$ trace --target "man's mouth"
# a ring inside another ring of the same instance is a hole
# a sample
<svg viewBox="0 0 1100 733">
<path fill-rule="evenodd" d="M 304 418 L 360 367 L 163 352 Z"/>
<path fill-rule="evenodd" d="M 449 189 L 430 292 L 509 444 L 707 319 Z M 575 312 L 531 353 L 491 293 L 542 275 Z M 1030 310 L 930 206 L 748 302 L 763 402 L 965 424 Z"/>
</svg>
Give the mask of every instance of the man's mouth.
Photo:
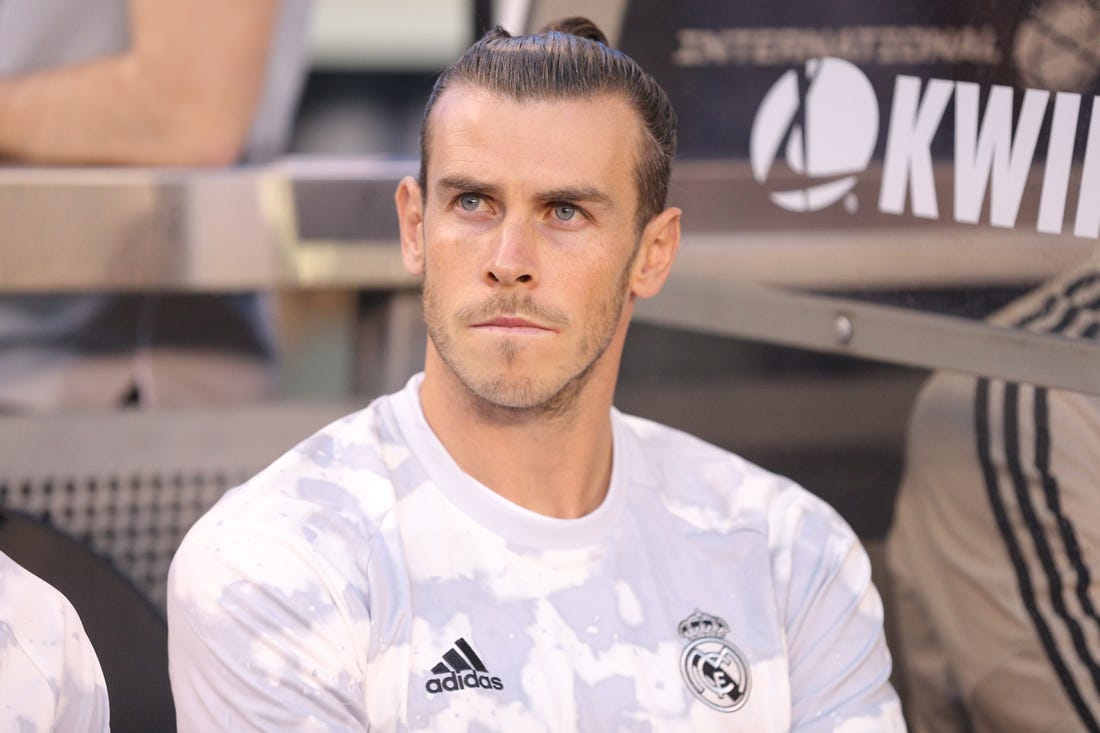
<svg viewBox="0 0 1100 733">
<path fill-rule="evenodd" d="M 517 316 L 504 316 L 502 315 L 474 323 L 471 327 L 481 329 L 504 329 L 514 331 L 551 332 L 557 330 L 549 326 L 545 325 Z"/>
</svg>

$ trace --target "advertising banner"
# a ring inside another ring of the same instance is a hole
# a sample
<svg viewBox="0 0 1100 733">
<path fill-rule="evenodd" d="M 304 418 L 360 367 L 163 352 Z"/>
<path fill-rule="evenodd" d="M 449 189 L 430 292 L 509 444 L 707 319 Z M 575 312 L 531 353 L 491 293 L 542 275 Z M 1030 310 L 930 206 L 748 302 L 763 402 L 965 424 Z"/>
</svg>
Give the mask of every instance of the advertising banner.
<svg viewBox="0 0 1100 733">
<path fill-rule="evenodd" d="M 650 69 L 668 90 L 680 117 L 680 201 L 690 206 L 697 196 L 713 196 L 726 205 L 705 205 L 703 230 L 734 232 L 745 247 L 744 271 L 752 278 L 819 289 L 899 294 L 916 305 L 982 316 L 997 302 L 979 295 L 1025 289 L 1090 261 L 1100 232 L 1100 73 L 1100 3 L 1083 0 L 941 0 L 910 2 L 772 0 L 768 3 L 664 2 L 634 0 L 624 12 L 620 46 Z M 768 264 L 784 246 L 807 270 L 778 272 Z M 772 252 L 756 266 L 747 252 L 755 248 Z M 692 184 L 698 178 L 722 182 L 723 190 Z M 718 243 L 700 231 L 700 247 Z M 934 293 L 956 292 L 945 304 Z"/>
</svg>

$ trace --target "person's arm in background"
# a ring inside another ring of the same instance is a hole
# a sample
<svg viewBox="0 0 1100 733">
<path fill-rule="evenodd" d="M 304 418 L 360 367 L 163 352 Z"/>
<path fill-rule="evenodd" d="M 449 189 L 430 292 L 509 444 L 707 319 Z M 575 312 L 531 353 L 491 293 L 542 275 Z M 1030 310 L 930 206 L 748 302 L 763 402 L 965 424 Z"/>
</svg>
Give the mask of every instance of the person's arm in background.
<svg viewBox="0 0 1100 733">
<path fill-rule="evenodd" d="M 269 44 L 279 6 L 278 0 L 129 0 L 131 44 L 128 52 L 87 62 L 0 80 L 0 157 L 41 164 L 186 165 L 224 165 L 238 160 L 264 80 Z"/>
</svg>

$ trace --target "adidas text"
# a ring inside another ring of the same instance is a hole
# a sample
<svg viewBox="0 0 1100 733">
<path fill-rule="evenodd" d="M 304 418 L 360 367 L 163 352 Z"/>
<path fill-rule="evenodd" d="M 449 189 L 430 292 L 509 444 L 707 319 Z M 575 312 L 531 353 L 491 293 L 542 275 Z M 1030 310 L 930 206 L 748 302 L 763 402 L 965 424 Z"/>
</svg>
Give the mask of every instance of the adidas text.
<svg viewBox="0 0 1100 733">
<path fill-rule="evenodd" d="M 502 680 L 498 677 L 482 673 L 476 673 L 471 671 L 463 674 L 452 672 L 443 676 L 429 679 L 425 685 L 427 692 L 434 694 L 445 692 L 450 692 L 470 688 L 503 690 Z"/>
</svg>

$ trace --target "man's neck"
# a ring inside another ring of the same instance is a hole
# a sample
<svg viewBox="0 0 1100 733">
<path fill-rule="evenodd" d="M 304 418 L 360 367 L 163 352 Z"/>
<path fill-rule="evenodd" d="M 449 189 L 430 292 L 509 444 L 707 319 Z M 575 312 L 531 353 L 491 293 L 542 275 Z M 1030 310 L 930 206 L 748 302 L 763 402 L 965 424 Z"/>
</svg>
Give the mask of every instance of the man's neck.
<svg viewBox="0 0 1100 733">
<path fill-rule="evenodd" d="M 581 517 L 598 507 L 607 493 L 612 466 L 612 437 L 610 411 L 615 381 L 594 373 L 580 388 L 580 392 L 566 409 L 552 412 L 503 408 L 487 403 L 471 393 L 444 364 L 429 359 L 419 397 L 428 423 L 461 470 L 510 501 L 537 513 L 558 518 Z M 598 371 L 611 365 L 596 365 Z"/>
</svg>

